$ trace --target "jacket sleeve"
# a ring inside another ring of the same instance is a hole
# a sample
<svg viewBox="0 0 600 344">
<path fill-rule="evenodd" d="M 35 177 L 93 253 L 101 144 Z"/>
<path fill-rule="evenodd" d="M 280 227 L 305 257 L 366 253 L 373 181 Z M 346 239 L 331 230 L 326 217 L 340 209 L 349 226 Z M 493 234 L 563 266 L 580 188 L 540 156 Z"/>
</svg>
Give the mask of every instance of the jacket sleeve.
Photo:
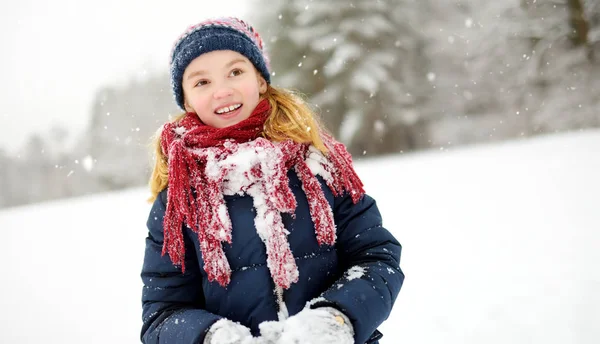
<svg viewBox="0 0 600 344">
<path fill-rule="evenodd" d="M 375 330 L 381 323 L 387 319 L 404 281 L 404 275 L 399 266 L 401 251 L 401 246 L 391 233 L 382 226 L 381 216 L 374 199 L 366 195 L 355 205 L 349 196 L 337 197 L 334 203 L 334 216 L 337 227 L 337 247 L 340 263 L 345 271 L 344 275 L 322 294 L 319 299 L 313 301 L 311 307 L 315 308 L 324 306 L 335 307 L 345 314 L 350 320 L 354 329 L 356 343 L 367 343 L 382 335 Z"/>
<path fill-rule="evenodd" d="M 204 298 L 202 290 L 202 282 L 194 247 L 188 237 L 184 235 L 186 248 L 186 272 L 182 274 L 181 269 L 173 265 L 168 255 L 162 256 L 163 236 L 163 219 L 166 208 L 166 189 L 158 196 L 151 209 L 147 223 L 149 232 L 146 241 L 144 261 L 141 276 L 143 283 L 142 303 L 143 307 L 141 341 L 147 344 L 171 343 L 192 344 L 202 343 L 209 327 L 221 317 L 204 310 Z"/>
</svg>

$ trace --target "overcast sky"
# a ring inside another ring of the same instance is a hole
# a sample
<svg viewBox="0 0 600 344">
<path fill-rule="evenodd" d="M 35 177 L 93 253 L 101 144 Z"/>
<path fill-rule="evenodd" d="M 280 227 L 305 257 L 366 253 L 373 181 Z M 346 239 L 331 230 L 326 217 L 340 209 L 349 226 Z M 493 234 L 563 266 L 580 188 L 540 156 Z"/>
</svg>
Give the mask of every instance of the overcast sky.
<svg viewBox="0 0 600 344">
<path fill-rule="evenodd" d="M 190 25 L 203 19 L 224 15 L 232 15 L 246 18 L 248 0 L 179 0 L 175 1 L 139 0 L 109 0 L 95 1 L 57 0 L 53 1 L 37 0 L 2 1 L 0 10 L 0 147 L 12 153 L 22 146 L 29 135 L 34 132 L 46 132 L 53 124 L 68 128 L 70 137 L 78 135 L 88 124 L 94 92 L 100 87 L 106 85 L 119 85 L 135 76 L 143 77 L 144 73 L 168 70 L 168 59 L 171 47 L 178 35 Z"/>
</svg>

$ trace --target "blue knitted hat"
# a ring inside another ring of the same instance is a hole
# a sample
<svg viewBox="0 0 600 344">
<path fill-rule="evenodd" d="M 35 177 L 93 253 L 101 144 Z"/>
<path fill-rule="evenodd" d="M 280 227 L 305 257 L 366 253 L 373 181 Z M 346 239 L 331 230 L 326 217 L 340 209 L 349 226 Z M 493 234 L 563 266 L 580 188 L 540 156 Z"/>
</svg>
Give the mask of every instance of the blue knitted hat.
<svg viewBox="0 0 600 344">
<path fill-rule="evenodd" d="M 174 46 L 171 56 L 171 84 L 175 100 L 178 106 L 185 112 L 182 80 L 185 69 L 195 58 L 205 53 L 218 50 L 230 50 L 238 52 L 249 59 L 267 82 L 270 83 L 269 60 L 264 50 L 262 39 L 253 28 L 242 20 L 232 17 L 213 19 L 204 21 L 191 27 L 179 37 Z"/>
</svg>

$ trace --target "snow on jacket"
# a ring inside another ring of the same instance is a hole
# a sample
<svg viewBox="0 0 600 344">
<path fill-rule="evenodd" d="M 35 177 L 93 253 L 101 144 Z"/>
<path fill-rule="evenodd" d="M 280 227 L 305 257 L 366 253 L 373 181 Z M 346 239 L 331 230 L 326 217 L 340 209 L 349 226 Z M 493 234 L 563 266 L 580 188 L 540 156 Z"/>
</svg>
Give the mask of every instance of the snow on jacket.
<svg viewBox="0 0 600 344">
<path fill-rule="evenodd" d="M 143 311 L 142 342 L 149 344 L 183 343 L 196 344 L 203 343 L 205 335 L 212 324 L 224 317 L 249 327 L 255 336 L 260 335 L 258 325 L 264 321 L 277 320 L 280 309 L 274 283 L 267 265 L 266 249 L 254 226 L 255 211 L 252 198 L 247 195 L 224 196 L 232 223 L 232 245 L 224 244 L 225 253 L 232 270 L 231 281 L 225 289 L 215 281 L 209 283 L 203 264 L 197 234 L 187 227 L 184 231 L 186 270 L 182 275 L 181 269 L 173 265 L 168 255 L 162 255 L 163 241 L 163 218 L 166 210 L 167 188 L 157 196 L 147 220 L 148 234 L 141 276 L 144 284 L 142 297 Z M 338 242 L 333 246 L 318 244 L 309 210 L 308 202 L 296 173 L 291 169 L 287 174 L 298 205 L 294 214 L 282 214 L 284 226 L 289 231 L 288 240 L 299 270 L 299 280 L 283 293 L 283 300 L 290 316 L 299 312 L 312 300 L 311 307 L 334 307 L 348 316 L 355 330 L 355 343 L 377 343 L 382 334 L 376 329 L 389 315 L 404 280 L 404 275 L 399 266 L 401 246 L 391 233 L 382 226 L 382 220 L 375 201 L 366 194 L 356 205 L 349 196 L 335 197 L 319 175 L 320 184 L 333 211 Z"/>
</svg>

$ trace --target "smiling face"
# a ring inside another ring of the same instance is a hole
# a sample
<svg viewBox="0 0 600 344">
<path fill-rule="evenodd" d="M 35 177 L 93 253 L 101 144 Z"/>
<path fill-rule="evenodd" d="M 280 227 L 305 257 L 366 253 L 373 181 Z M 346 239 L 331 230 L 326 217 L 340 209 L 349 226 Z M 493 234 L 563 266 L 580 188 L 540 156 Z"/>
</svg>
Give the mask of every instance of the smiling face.
<svg viewBox="0 0 600 344">
<path fill-rule="evenodd" d="M 267 83 L 256 70 L 253 64 L 244 56 L 236 52 L 228 50 L 219 50 L 203 54 L 193 60 L 184 71 L 182 83 L 186 111 L 196 113 L 204 124 L 218 128 L 224 128 L 238 123 L 248 118 L 260 100 L 260 94 L 267 91 Z"/>
</svg>

